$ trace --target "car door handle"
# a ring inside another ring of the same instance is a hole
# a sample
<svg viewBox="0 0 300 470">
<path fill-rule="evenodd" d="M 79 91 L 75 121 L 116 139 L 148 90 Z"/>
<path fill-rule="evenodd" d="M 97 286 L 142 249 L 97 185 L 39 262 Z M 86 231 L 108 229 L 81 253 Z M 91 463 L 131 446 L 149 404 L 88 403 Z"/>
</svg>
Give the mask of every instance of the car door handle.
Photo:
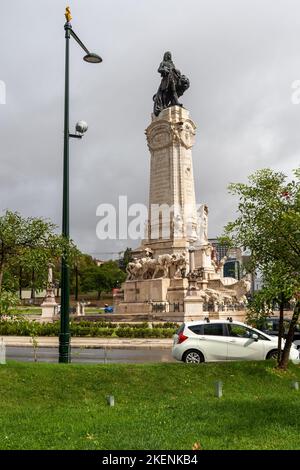
<svg viewBox="0 0 300 470">
<path fill-rule="evenodd" d="M 204 336 L 199 336 L 199 339 L 204 340 L 206 340 L 206 337 Z"/>
<path fill-rule="evenodd" d="M 232 343 L 236 343 L 236 340 L 231 340 L 228 342 Z"/>
</svg>

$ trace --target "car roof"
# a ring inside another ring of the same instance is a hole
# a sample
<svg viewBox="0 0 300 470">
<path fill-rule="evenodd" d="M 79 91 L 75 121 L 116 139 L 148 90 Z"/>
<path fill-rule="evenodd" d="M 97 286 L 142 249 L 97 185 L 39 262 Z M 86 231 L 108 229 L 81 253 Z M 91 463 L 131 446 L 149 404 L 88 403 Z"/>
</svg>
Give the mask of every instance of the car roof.
<svg viewBox="0 0 300 470">
<path fill-rule="evenodd" d="M 184 323 L 187 327 L 195 325 L 211 324 L 218 323 L 227 324 L 231 324 L 233 323 L 249 327 L 245 323 L 235 320 L 228 320 L 222 319 L 216 320 L 218 319 L 213 319 L 208 321 L 206 320 L 200 320 L 185 322 Z"/>
</svg>

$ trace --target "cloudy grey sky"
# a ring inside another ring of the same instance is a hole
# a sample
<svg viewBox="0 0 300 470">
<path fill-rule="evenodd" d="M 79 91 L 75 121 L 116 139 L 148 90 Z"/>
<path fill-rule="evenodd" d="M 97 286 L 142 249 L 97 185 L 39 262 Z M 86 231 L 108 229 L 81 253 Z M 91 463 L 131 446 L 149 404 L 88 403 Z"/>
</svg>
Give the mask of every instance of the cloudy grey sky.
<svg viewBox="0 0 300 470">
<path fill-rule="evenodd" d="M 89 130 L 83 141 L 71 141 L 71 235 L 82 250 L 96 255 L 100 258 L 111 257 L 103 253 L 120 251 L 128 245 L 136 246 L 138 242 L 116 241 L 101 241 L 96 238 L 96 208 L 101 202 L 116 203 L 119 195 L 128 195 L 129 202 L 148 203 L 149 158 L 144 131 L 150 122 L 152 99 L 160 80 L 157 70 L 164 51 L 171 50 L 176 67 L 190 78 L 191 85 L 182 100 L 197 125 L 197 138 L 193 153 L 197 202 L 206 202 L 210 208 L 209 236 L 218 236 L 226 222 L 234 217 L 235 202 L 227 192 L 229 182 L 242 181 L 255 169 L 269 167 L 290 173 L 300 163 L 300 105 L 291 104 L 292 83 L 300 77 L 300 0 L 124 0 L 69 0 L 73 18 L 73 28 L 89 48 L 103 56 L 103 64 L 93 66 L 82 61 L 82 52 L 73 40 L 71 47 L 71 123 L 84 118 L 89 124 Z M 7 84 L 7 105 L 0 105 L 0 209 L 19 210 L 23 215 L 46 216 L 61 225 L 64 65 L 64 16 L 65 0 L 2 0 L 0 20 L 0 79 Z"/>
</svg>

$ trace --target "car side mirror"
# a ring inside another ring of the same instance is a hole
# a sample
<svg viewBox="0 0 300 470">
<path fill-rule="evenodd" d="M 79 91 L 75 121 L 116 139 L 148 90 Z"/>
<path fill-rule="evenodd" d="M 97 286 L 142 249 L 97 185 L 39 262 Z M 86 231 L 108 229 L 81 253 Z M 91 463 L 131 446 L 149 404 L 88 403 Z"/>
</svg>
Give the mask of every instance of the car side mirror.
<svg viewBox="0 0 300 470">
<path fill-rule="evenodd" d="M 254 332 L 251 336 L 251 337 L 254 341 L 258 341 L 259 338 L 257 334 L 255 333 Z"/>
</svg>

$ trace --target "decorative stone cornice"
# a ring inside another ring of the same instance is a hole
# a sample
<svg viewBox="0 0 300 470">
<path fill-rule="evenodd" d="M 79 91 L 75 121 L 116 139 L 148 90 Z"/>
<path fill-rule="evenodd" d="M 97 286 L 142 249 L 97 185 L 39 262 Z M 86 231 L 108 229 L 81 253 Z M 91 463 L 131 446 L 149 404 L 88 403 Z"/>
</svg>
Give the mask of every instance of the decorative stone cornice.
<svg viewBox="0 0 300 470">
<path fill-rule="evenodd" d="M 177 119 L 172 120 L 172 113 L 168 116 L 171 120 L 164 119 L 166 116 L 155 118 L 145 132 L 146 133 L 148 146 L 151 151 L 162 149 L 174 144 L 181 145 L 188 149 L 189 149 L 194 145 L 195 139 L 196 127 L 191 119 L 187 118 L 188 113 L 186 110 L 186 115 L 184 120 L 180 121 Z"/>
</svg>

